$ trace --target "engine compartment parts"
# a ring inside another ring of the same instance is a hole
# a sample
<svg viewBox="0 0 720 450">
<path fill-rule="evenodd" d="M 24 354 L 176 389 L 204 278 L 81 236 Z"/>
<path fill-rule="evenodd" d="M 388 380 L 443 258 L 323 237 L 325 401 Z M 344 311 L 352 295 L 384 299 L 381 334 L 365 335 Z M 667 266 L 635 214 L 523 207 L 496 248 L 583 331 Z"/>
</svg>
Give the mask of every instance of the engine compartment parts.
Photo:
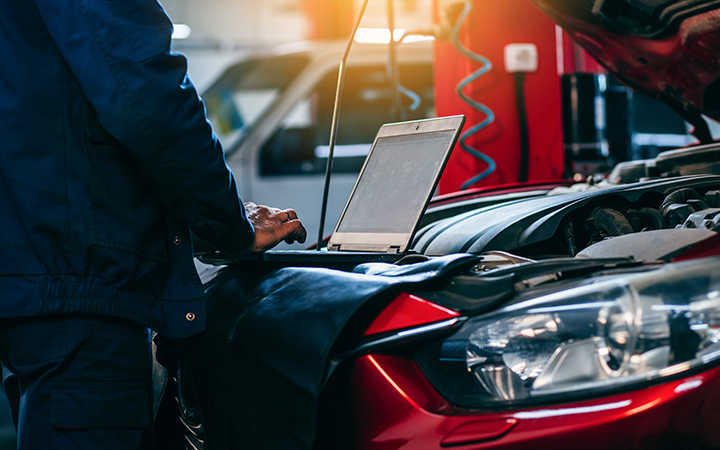
<svg viewBox="0 0 720 450">
<path fill-rule="evenodd" d="M 501 250 L 532 259 L 542 259 L 572 256 L 605 239 L 663 229 L 674 229 L 679 226 L 679 232 L 691 228 L 717 231 L 720 190 L 720 176 L 715 175 L 691 176 L 655 180 L 631 186 L 619 185 L 607 185 L 591 189 L 517 200 L 486 206 L 434 222 L 420 230 L 412 246 L 416 252 L 429 256 L 456 253 L 470 253 L 479 254 L 494 250 Z M 670 242 L 660 244 L 671 246 Z"/>
<path fill-rule="evenodd" d="M 653 159 L 622 162 L 616 165 L 607 177 L 608 182 L 615 184 L 626 184 L 656 178 L 705 174 L 720 174 L 720 144 L 713 143 L 706 145 L 698 146 L 662 152 L 657 157 Z"/>
<path fill-rule="evenodd" d="M 602 258 L 624 256 L 644 261 L 663 261 L 668 262 L 685 251 L 697 245 L 706 245 L 702 242 L 715 237 L 717 233 L 705 230 L 666 230 L 661 229 L 605 239 L 585 248 L 576 255 L 581 258 Z"/>
<path fill-rule="evenodd" d="M 661 206 L 660 210 L 664 217 L 669 228 L 694 228 L 710 230 L 720 229 L 720 191 L 716 190 L 708 191 L 705 196 L 700 195 L 697 191 L 689 188 L 685 188 L 673 192 L 666 197 Z"/>
<path fill-rule="evenodd" d="M 590 215 L 586 224 L 589 229 L 594 229 L 608 234 L 611 236 L 620 236 L 633 233 L 634 230 L 628 219 L 621 212 L 609 207 L 597 207 Z"/>
</svg>

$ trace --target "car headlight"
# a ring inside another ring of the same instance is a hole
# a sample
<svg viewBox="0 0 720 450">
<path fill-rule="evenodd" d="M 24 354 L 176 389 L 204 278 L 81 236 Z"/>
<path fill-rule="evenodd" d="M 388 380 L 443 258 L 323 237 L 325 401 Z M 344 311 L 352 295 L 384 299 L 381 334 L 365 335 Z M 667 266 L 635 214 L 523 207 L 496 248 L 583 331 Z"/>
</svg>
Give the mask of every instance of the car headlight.
<svg viewBox="0 0 720 450">
<path fill-rule="evenodd" d="M 714 258 L 669 265 L 650 272 L 625 275 L 516 303 L 495 312 L 470 319 L 451 337 L 423 348 L 416 355 L 416 359 L 430 380 L 442 394 L 455 403 L 466 407 L 480 407 L 501 403 L 513 404 L 549 400 L 560 394 L 564 401 L 570 397 L 630 388 L 700 367 L 720 358 L 720 259 Z"/>
</svg>

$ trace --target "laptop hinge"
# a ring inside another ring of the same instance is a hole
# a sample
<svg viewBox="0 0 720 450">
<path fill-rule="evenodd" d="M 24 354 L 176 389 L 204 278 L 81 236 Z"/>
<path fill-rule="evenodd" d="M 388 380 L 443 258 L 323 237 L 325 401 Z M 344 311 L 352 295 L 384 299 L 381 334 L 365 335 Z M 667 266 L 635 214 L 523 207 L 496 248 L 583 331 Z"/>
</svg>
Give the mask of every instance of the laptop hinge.
<svg viewBox="0 0 720 450">
<path fill-rule="evenodd" d="M 394 246 L 371 244 L 340 244 L 329 247 L 329 251 L 350 251 L 365 252 L 388 253 L 399 253 L 399 246 Z"/>
</svg>

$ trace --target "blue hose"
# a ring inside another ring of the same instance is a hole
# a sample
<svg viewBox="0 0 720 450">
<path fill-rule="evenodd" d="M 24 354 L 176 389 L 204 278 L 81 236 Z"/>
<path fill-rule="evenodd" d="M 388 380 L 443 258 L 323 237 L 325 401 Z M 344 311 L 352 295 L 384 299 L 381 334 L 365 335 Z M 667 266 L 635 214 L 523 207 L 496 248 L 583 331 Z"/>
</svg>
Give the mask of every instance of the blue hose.
<svg viewBox="0 0 720 450">
<path fill-rule="evenodd" d="M 397 86 L 398 91 L 412 100 L 411 105 L 407 108 L 411 111 L 414 111 L 420 106 L 421 102 L 420 96 L 411 90 L 404 87 L 400 82 L 398 73 L 396 78 Z M 388 56 L 386 63 L 386 73 L 388 78 L 391 79 L 391 61 Z M 415 33 L 406 33 L 398 40 L 398 44 L 401 44 L 407 36 L 414 34 Z"/>
<path fill-rule="evenodd" d="M 462 149 L 468 153 L 485 162 L 489 166 L 483 172 L 467 180 L 462 184 L 460 189 L 464 190 L 485 178 L 495 171 L 496 165 L 493 159 L 466 143 L 468 138 L 491 124 L 496 119 L 493 111 L 486 106 L 478 102 L 466 95 L 463 91 L 466 86 L 486 73 L 493 69 L 491 61 L 484 57 L 471 51 L 462 45 L 459 39 L 459 33 L 463 23 L 472 9 L 472 4 L 468 1 L 452 32 L 452 41 L 456 48 L 464 55 L 472 60 L 482 64 L 479 69 L 461 80 L 456 87 L 456 92 L 460 99 L 473 108 L 480 111 L 487 116 L 485 120 L 473 126 L 460 136 L 459 143 Z"/>
<path fill-rule="evenodd" d="M 411 111 L 415 111 L 419 107 L 421 103 L 421 99 L 419 95 L 409 89 L 408 89 L 401 85 L 398 85 L 398 90 L 399 88 L 400 93 L 408 97 L 412 100 L 412 104 L 407 108 Z"/>
</svg>

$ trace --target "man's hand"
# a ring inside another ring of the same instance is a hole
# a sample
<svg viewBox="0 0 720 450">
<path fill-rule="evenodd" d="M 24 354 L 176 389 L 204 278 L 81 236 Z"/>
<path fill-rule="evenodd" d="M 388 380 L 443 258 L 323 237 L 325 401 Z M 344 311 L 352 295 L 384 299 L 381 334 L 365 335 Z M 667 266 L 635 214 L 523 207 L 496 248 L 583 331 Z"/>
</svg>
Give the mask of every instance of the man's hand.
<svg viewBox="0 0 720 450">
<path fill-rule="evenodd" d="M 265 251 L 275 246 L 283 240 L 290 245 L 295 242 L 304 243 L 306 239 L 307 232 L 293 209 L 282 210 L 261 205 L 257 205 L 251 202 L 244 203 L 248 218 L 252 224 L 255 230 L 255 240 L 248 249 L 248 252 L 260 252 Z"/>
</svg>

